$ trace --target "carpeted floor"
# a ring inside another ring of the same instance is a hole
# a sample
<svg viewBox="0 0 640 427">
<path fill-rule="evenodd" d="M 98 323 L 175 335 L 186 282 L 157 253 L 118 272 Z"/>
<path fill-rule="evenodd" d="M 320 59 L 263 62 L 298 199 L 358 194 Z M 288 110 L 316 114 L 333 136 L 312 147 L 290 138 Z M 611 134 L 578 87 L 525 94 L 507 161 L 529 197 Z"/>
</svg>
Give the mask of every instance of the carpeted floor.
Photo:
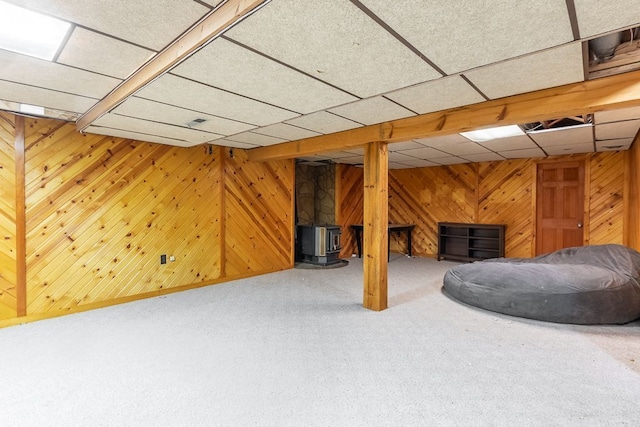
<svg viewBox="0 0 640 427">
<path fill-rule="evenodd" d="M 196 425 L 237 426 L 351 426 L 480 425 L 495 426 L 638 425 L 640 417 L 640 322 L 619 326 L 577 326 L 552 324 L 509 317 L 465 306 L 444 296 L 441 291 L 442 274 L 454 263 L 393 255 L 389 267 L 389 309 L 379 313 L 362 309 L 362 262 L 353 257 L 348 267 L 324 270 L 297 269 L 0 330 L 0 426 L 95 426 L 99 425 L 166 426 Z"/>
</svg>

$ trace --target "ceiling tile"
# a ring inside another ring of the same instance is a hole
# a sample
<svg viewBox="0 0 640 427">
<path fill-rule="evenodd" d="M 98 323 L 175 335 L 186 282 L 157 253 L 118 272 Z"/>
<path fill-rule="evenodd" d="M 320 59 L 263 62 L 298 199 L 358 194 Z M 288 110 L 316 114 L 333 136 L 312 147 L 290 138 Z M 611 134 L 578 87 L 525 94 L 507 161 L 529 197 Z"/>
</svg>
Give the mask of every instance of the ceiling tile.
<svg viewBox="0 0 640 427">
<path fill-rule="evenodd" d="M 160 103 L 136 97 L 131 97 L 117 107 L 113 112 L 123 115 L 154 121 L 181 126 L 193 127 L 204 131 L 226 135 L 234 134 L 255 128 L 255 126 L 240 122 L 209 115 L 204 113 Z M 198 124 L 193 124 L 194 119 L 203 119 L 206 121 Z"/>
<path fill-rule="evenodd" d="M 329 111 L 335 114 L 366 125 L 371 125 L 415 115 L 414 113 L 399 105 L 382 97 L 379 96 L 358 101 L 345 105 L 330 109 Z"/>
<path fill-rule="evenodd" d="M 421 148 L 403 151 L 401 153 L 415 158 L 422 159 L 430 159 L 437 158 L 450 157 L 450 154 L 431 147 L 425 147 Z"/>
<path fill-rule="evenodd" d="M 0 49 L 0 79 L 63 92 L 94 98 L 101 98 L 110 92 L 121 80 L 77 69 L 67 66 L 7 51 Z"/>
<path fill-rule="evenodd" d="M 491 99 L 499 98 L 567 84 L 584 80 L 584 75 L 581 43 L 577 42 L 529 55 L 479 68 L 465 73 L 466 77 Z"/>
<path fill-rule="evenodd" d="M 640 106 L 634 107 L 622 109 L 597 112 L 594 115 L 594 120 L 596 124 L 600 124 L 619 121 L 638 119 L 640 118 Z"/>
<path fill-rule="evenodd" d="M 328 158 L 334 159 L 339 158 L 354 157 L 354 153 L 352 153 L 344 151 L 333 151 L 331 152 L 326 152 L 318 154 L 319 157 Z"/>
<path fill-rule="evenodd" d="M 249 17 L 226 33 L 227 36 L 294 67 L 343 89 L 361 98 L 365 98 L 442 76 L 350 2 L 345 0 L 318 0 L 309 2 L 296 0 L 278 0 L 268 4 L 257 13 Z"/>
<path fill-rule="evenodd" d="M 321 134 L 284 123 L 278 123 L 265 127 L 255 129 L 253 132 L 287 140 L 295 140 L 313 137 Z"/>
<path fill-rule="evenodd" d="M 4 100 L 28 104 L 72 112 L 83 113 L 96 103 L 98 99 L 94 99 L 35 87 L 6 81 L 0 79 L 0 98 Z"/>
<path fill-rule="evenodd" d="M 485 147 L 493 151 L 503 151 L 521 149 L 532 148 L 536 148 L 536 144 L 526 135 L 512 137 L 496 139 L 489 141 L 480 143 Z"/>
<path fill-rule="evenodd" d="M 17 4 L 31 9 L 52 15 L 64 20 L 71 22 L 156 50 L 162 49 L 207 13 L 211 10 L 195 1 L 171 0 L 115 0 L 111 1 L 97 0 L 18 0 Z"/>
<path fill-rule="evenodd" d="M 410 150 L 421 148 L 424 148 L 425 146 L 417 142 L 413 141 L 402 141 L 404 142 L 390 143 L 388 145 L 388 149 L 390 152 Z"/>
<path fill-rule="evenodd" d="M 357 147 L 355 148 L 351 148 L 344 150 L 343 151 L 343 152 L 357 155 L 364 156 L 364 148 L 362 147 Z"/>
<path fill-rule="evenodd" d="M 226 0 L 201 0 L 202 2 L 207 4 L 214 8 L 216 7 L 225 1 Z"/>
<path fill-rule="evenodd" d="M 596 141 L 596 151 L 613 151 L 628 150 L 633 142 L 633 138 L 625 138 L 623 139 L 618 139 L 608 140 Z"/>
<path fill-rule="evenodd" d="M 539 145 L 543 148 L 547 146 L 586 143 L 593 142 L 593 126 L 589 125 L 585 126 L 581 126 L 558 128 L 533 132 L 529 132 L 528 135 Z"/>
<path fill-rule="evenodd" d="M 86 133 L 104 135 L 106 136 L 122 138 L 145 142 L 150 142 L 176 146 L 187 147 L 194 145 L 192 143 L 182 140 L 134 132 L 110 128 L 91 125 L 85 131 Z"/>
<path fill-rule="evenodd" d="M 485 100 L 477 91 L 459 76 L 451 76 L 426 82 L 385 94 L 386 97 L 420 114 L 432 112 L 480 102 Z"/>
<path fill-rule="evenodd" d="M 286 140 L 256 133 L 250 132 L 247 132 L 239 134 L 230 136 L 224 139 L 227 140 L 252 144 L 261 146 L 265 146 L 278 144 L 286 141 Z"/>
<path fill-rule="evenodd" d="M 227 92 L 172 75 L 167 73 L 137 93 L 138 97 L 157 101 L 180 107 L 192 109 L 214 115 L 261 126 L 265 126 L 298 116 L 298 114 Z"/>
<path fill-rule="evenodd" d="M 500 151 L 499 154 L 508 159 L 531 158 L 546 157 L 544 152 L 539 148 L 531 148 L 527 149 L 515 150 L 504 151 Z"/>
<path fill-rule="evenodd" d="M 362 126 L 360 124 L 327 112 L 322 111 L 299 117 L 287 121 L 287 123 L 306 129 L 325 134 L 351 129 Z"/>
<path fill-rule="evenodd" d="M 225 147 L 245 149 L 251 149 L 259 147 L 258 145 L 242 142 L 229 140 L 227 139 L 221 139 L 214 141 L 212 144 Z"/>
<path fill-rule="evenodd" d="M 438 0 L 404 0 L 399 8 L 397 2 L 385 0 L 360 0 L 364 4 L 402 36 L 448 74 L 454 73 L 562 44 L 573 40 L 569 17 L 565 0 L 532 0 L 517 2 L 517 8 L 512 0 L 494 0 L 489 3 L 475 0 L 442 1 Z"/>
<path fill-rule="evenodd" d="M 126 77 L 149 59 L 155 52 L 78 27 L 76 27 L 61 53 L 57 62 L 90 71 L 103 74 L 122 79 Z"/>
<path fill-rule="evenodd" d="M 313 112 L 353 101 L 357 98 L 265 57 L 224 39 L 217 39 L 170 72 L 223 89 L 304 114 Z"/>
<path fill-rule="evenodd" d="M 441 165 L 448 165 L 465 163 L 469 163 L 468 161 L 459 157 L 453 156 L 449 157 L 445 157 L 434 159 L 433 162 L 438 164 Z"/>
<path fill-rule="evenodd" d="M 458 134 L 449 135 L 434 137 L 427 138 L 415 139 L 415 141 L 430 147 L 441 149 L 448 147 L 452 144 L 459 143 L 466 143 L 470 142 L 468 139 Z"/>
<path fill-rule="evenodd" d="M 640 127 L 640 119 L 636 120 L 632 120 L 596 125 L 595 135 L 597 140 L 617 139 L 624 138 L 630 138 L 635 137 Z"/>
<path fill-rule="evenodd" d="M 594 151 L 594 143 L 580 143 L 582 144 L 558 145 L 550 146 L 544 148 L 548 155 L 560 155 L 580 153 L 586 153 Z"/>
<path fill-rule="evenodd" d="M 355 165 L 362 165 L 364 162 L 364 158 L 361 156 L 352 156 L 354 157 L 349 157 L 337 158 L 334 160 L 338 163 L 343 163 Z"/>
<path fill-rule="evenodd" d="M 504 160 L 504 157 L 496 153 L 483 153 L 479 154 L 471 154 L 459 156 L 471 162 L 478 162 L 495 161 L 499 161 Z"/>
<path fill-rule="evenodd" d="M 222 138 L 223 135 L 216 134 L 193 129 L 160 123 L 114 114 L 107 114 L 92 123 L 95 125 L 105 127 L 122 130 L 183 140 L 196 144 L 209 142 L 216 139 Z"/>
<path fill-rule="evenodd" d="M 424 167 L 439 166 L 439 164 L 432 162 L 431 162 L 427 160 L 416 159 L 414 160 L 404 161 L 403 164 L 407 165 L 407 166 L 416 168 L 417 167 Z"/>
<path fill-rule="evenodd" d="M 444 147 L 439 149 L 449 154 L 458 156 L 476 154 L 486 154 L 490 153 L 490 150 L 477 143 L 468 140 L 465 142 L 456 142 Z"/>
<path fill-rule="evenodd" d="M 388 155 L 389 162 L 395 162 L 402 163 L 405 161 L 411 161 L 416 159 L 416 157 L 411 156 L 407 154 L 403 154 L 402 152 L 389 152 Z"/>
<path fill-rule="evenodd" d="M 389 162 L 388 167 L 389 170 L 403 169 L 407 169 L 413 167 L 405 164 L 393 162 Z"/>
<path fill-rule="evenodd" d="M 636 0 L 618 0 L 612 1 L 590 0 L 576 0 L 575 6 L 580 34 L 581 38 L 587 38 L 599 34 L 630 26 L 637 26 L 640 21 L 640 9 Z"/>
</svg>

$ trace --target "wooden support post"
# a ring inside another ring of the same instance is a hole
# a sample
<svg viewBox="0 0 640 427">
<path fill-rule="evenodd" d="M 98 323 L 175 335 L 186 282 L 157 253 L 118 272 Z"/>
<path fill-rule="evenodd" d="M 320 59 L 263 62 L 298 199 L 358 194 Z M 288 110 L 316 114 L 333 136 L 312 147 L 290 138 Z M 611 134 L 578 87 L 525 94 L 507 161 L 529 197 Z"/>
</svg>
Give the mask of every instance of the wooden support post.
<svg viewBox="0 0 640 427">
<path fill-rule="evenodd" d="M 364 245 L 363 251 L 364 255 L 364 296 L 363 303 L 364 307 L 378 312 L 387 308 L 388 258 L 388 152 L 387 142 L 371 142 L 365 146 L 364 154 L 364 219 L 363 223 Z"/>
</svg>

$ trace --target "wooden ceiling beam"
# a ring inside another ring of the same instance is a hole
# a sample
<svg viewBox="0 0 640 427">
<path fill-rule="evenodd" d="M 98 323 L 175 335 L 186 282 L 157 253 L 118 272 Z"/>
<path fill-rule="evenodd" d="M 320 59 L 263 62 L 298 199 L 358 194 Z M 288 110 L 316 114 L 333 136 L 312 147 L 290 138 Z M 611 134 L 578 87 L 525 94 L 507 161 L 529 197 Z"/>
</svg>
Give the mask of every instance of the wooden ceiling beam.
<svg viewBox="0 0 640 427">
<path fill-rule="evenodd" d="M 589 81 L 576 83 L 451 109 L 386 122 L 335 133 L 252 149 L 248 151 L 249 161 L 265 161 L 300 157 L 357 147 L 375 141 L 391 143 L 423 138 L 447 135 L 487 127 L 529 123 L 640 105 L 640 71 L 636 71 Z"/>
<path fill-rule="evenodd" d="M 82 132 L 93 122 L 116 107 L 140 89 L 177 65 L 213 39 L 269 1 L 270 0 L 228 0 L 219 7 L 210 12 L 163 50 L 153 57 L 79 118 L 76 123 L 77 130 Z"/>
</svg>

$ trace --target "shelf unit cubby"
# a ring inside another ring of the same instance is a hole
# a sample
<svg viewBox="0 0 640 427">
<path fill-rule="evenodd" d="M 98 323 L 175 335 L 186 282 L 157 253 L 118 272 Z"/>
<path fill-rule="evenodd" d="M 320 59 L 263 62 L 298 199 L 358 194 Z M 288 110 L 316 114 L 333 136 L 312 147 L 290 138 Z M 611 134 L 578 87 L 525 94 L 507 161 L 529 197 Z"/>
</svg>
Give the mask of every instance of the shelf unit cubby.
<svg viewBox="0 0 640 427">
<path fill-rule="evenodd" d="M 491 258 L 504 257 L 505 224 L 480 224 L 440 222 L 438 225 L 438 249 L 437 260 L 447 259 L 470 262 Z"/>
</svg>

